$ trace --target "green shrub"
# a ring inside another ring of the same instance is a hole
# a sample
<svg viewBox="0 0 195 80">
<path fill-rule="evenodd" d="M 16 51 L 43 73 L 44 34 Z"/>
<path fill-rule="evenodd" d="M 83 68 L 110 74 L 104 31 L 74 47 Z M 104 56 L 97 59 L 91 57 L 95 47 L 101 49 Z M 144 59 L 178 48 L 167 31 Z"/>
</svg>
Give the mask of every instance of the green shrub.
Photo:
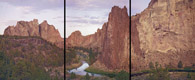
<svg viewBox="0 0 195 80">
<path fill-rule="evenodd" d="M 160 67 L 158 67 L 158 62 L 156 62 L 155 65 L 155 69 L 152 69 L 153 72 L 150 73 L 149 76 L 147 76 L 146 80 L 170 80 L 170 76 L 169 75 L 167 67 L 166 69 L 163 69 L 160 64 Z"/>
<path fill-rule="evenodd" d="M 178 64 L 178 68 L 182 68 L 183 66 L 182 61 L 179 61 Z"/>
<path fill-rule="evenodd" d="M 116 75 L 115 79 L 118 80 L 129 80 L 129 73 L 122 70 L 123 71 L 121 71 Z"/>
<path fill-rule="evenodd" d="M 86 73 L 85 78 L 85 80 L 90 80 L 90 77 L 88 73 Z"/>
<path fill-rule="evenodd" d="M 188 72 L 187 77 L 189 80 L 191 77 L 191 76 Z"/>
<path fill-rule="evenodd" d="M 152 69 L 154 69 L 154 65 L 151 61 L 149 64 L 149 68 Z"/>
<path fill-rule="evenodd" d="M 191 70 L 191 67 L 184 67 L 184 70 Z"/>
</svg>

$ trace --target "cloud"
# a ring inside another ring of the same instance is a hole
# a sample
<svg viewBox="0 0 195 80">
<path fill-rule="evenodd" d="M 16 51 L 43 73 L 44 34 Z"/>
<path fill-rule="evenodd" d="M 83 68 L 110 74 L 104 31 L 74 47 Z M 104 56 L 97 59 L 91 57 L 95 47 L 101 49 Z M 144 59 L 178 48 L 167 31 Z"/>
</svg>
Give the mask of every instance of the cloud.
<svg viewBox="0 0 195 80">
<path fill-rule="evenodd" d="M 67 18 L 66 22 L 69 23 L 67 22 L 80 23 L 93 24 L 104 24 L 102 23 L 107 22 L 103 19 L 98 17 L 88 17 L 90 16 L 86 17 L 74 17 L 69 16 L 65 17 Z"/>
<path fill-rule="evenodd" d="M 71 8 L 77 10 L 86 10 L 84 11 L 88 10 L 86 11 L 94 10 L 107 9 L 111 9 L 114 5 L 122 7 L 127 6 L 127 7 L 129 11 L 129 6 L 128 8 L 129 4 L 129 0 L 66 0 L 66 7 Z"/>
<path fill-rule="evenodd" d="M 34 10 L 38 11 L 39 10 L 48 9 L 55 8 L 64 7 L 64 0 L 1 0 L 0 2 L 5 2 L 10 4 L 14 6 L 30 6 L 36 8 Z"/>
<path fill-rule="evenodd" d="M 112 6 L 118 6 L 122 8 L 125 6 L 127 7 L 128 11 L 129 11 L 129 0 L 66 0 L 66 37 L 67 37 L 73 32 L 76 30 L 80 30 L 83 35 L 88 35 L 94 33 L 99 28 L 101 28 L 104 23 L 107 22 L 110 10 L 111 11 Z M 127 13 L 129 14 L 129 12 Z"/>
<path fill-rule="evenodd" d="M 53 19 L 57 19 L 64 18 L 63 16 L 56 16 L 58 17 L 54 17 Z"/>
</svg>

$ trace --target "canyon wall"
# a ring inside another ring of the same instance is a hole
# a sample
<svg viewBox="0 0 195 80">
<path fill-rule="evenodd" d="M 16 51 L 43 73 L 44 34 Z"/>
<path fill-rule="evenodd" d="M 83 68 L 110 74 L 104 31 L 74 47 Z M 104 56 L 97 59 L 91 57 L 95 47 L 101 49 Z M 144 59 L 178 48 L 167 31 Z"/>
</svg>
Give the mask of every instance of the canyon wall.
<svg viewBox="0 0 195 80">
<path fill-rule="evenodd" d="M 59 31 L 55 29 L 56 28 L 52 25 L 49 25 L 46 20 L 44 21 L 40 24 L 39 24 L 37 19 L 33 19 L 35 20 L 29 22 L 27 21 L 18 21 L 16 25 L 17 26 L 10 26 L 5 29 L 4 34 L 4 35 L 17 36 L 39 36 L 48 41 L 55 44 L 57 46 L 61 48 L 64 48 L 64 40 L 65 39 L 61 38 Z"/>
<path fill-rule="evenodd" d="M 166 67 L 167 65 L 171 65 L 175 67 L 177 67 L 178 61 L 182 61 L 183 65 L 186 66 L 192 66 L 192 64 L 195 64 L 195 11 L 195 0 L 151 0 L 148 7 L 142 12 L 133 16 L 131 16 L 131 70 L 133 71 L 137 71 L 150 68 L 149 67 L 149 62 L 154 62 L 152 63 L 158 62 L 162 67 Z"/>
<path fill-rule="evenodd" d="M 129 36 L 129 18 L 130 18 L 127 13 L 127 9 L 126 7 L 122 8 L 122 9 L 117 6 L 114 6 L 109 14 L 108 22 L 104 23 L 102 27 L 102 29 L 98 29 L 96 33 L 87 36 L 83 36 L 82 37 L 81 32 L 77 31 L 73 32 L 66 40 L 66 47 L 76 46 L 80 46 L 89 48 L 90 47 L 94 49 L 98 49 L 101 53 L 98 57 L 97 61 L 92 65 L 92 67 L 105 70 L 108 71 L 113 71 L 113 70 L 117 71 L 124 70 L 129 72 L 129 53 L 130 55 L 129 48 L 130 50 L 129 41 L 130 43 Z"/>
</svg>

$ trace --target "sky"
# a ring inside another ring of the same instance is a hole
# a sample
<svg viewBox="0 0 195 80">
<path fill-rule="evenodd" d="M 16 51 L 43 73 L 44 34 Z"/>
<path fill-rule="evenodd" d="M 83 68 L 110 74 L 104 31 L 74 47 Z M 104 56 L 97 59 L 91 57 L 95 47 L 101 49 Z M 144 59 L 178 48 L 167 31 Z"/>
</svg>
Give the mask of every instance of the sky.
<svg viewBox="0 0 195 80">
<path fill-rule="evenodd" d="M 0 0 L 0 34 L 1 36 L 4 32 L 5 28 L 7 28 L 9 26 L 15 26 L 17 22 L 18 21 L 22 21 L 20 20 L 27 21 L 32 21 L 34 19 L 38 19 L 39 24 L 43 22 L 45 20 L 47 20 L 48 24 L 53 25 L 54 25 L 56 29 L 60 32 L 61 37 L 64 37 L 64 0 Z"/>
<path fill-rule="evenodd" d="M 115 5 L 121 7 L 119 8 L 124 8 L 122 7 L 126 6 L 128 10 L 128 15 L 129 13 L 129 0 L 66 0 L 66 25 L 65 23 L 66 31 L 66 38 L 68 38 L 71 34 L 73 32 L 77 30 L 79 30 L 83 36 L 89 35 L 90 34 L 94 34 L 97 30 L 98 28 L 101 29 L 103 24 L 108 21 L 108 16 L 110 11 L 111 13 L 111 8 Z"/>
<path fill-rule="evenodd" d="M 141 11 L 143 11 L 146 7 L 147 9 L 149 2 L 152 0 L 131 0 L 131 16 L 136 14 L 137 13 L 141 13 Z"/>
</svg>

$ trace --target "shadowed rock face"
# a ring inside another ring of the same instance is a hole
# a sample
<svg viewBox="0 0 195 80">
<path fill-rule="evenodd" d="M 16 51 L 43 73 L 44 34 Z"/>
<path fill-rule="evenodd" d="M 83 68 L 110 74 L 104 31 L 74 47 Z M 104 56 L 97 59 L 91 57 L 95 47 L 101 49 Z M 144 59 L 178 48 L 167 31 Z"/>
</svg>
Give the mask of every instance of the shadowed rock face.
<svg viewBox="0 0 195 80">
<path fill-rule="evenodd" d="M 131 69 L 132 71 L 136 71 L 145 69 L 149 68 L 149 62 L 153 62 L 153 63 L 157 62 L 163 66 L 161 67 L 164 67 L 171 64 L 172 66 L 177 67 L 178 62 L 181 60 L 184 66 L 192 66 L 192 64 L 195 64 L 195 36 L 194 32 L 195 30 L 195 1 L 193 0 L 151 0 L 151 1 L 148 7 L 142 12 L 141 13 L 134 16 L 131 16 L 131 43 L 132 41 L 131 48 L 131 66 L 132 64 Z"/>
<path fill-rule="evenodd" d="M 96 33 L 91 35 L 86 36 L 82 36 L 80 32 L 78 31 L 72 33 L 67 39 L 66 46 L 76 46 L 91 47 L 94 49 L 98 49 L 101 53 L 99 56 L 97 61 L 92 65 L 93 67 L 108 70 L 117 70 L 115 71 L 121 70 L 125 70 L 129 72 L 129 17 L 127 13 L 127 9 L 126 7 L 122 8 L 122 9 L 116 6 L 114 6 L 111 11 L 109 15 L 108 22 L 104 23 L 102 27 L 102 29 L 98 29 Z"/>
<path fill-rule="evenodd" d="M 40 24 L 39 24 L 37 19 L 33 19 L 35 20 L 29 22 L 25 21 L 21 21 L 17 22 L 16 26 L 9 26 L 9 27 L 5 29 L 4 34 L 5 35 L 10 35 L 15 36 L 13 35 L 20 36 L 39 36 L 48 41 L 57 45 L 58 47 L 63 48 L 64 48 L 64 42 L 63 37 L 62 39 L 58 31 L 58 29 L 57 31 L 53 25 L 50 25 L 46 22 L 48 21 L 44 21 Z"/>
</svg>

